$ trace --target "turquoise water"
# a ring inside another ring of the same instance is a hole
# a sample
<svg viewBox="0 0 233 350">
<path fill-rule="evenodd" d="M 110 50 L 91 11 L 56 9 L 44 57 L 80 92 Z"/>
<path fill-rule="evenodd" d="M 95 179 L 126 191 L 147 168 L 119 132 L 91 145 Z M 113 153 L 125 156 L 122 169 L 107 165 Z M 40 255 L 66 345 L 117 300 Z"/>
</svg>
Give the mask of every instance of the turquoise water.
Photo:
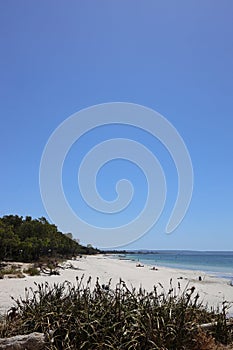
<svg viewBox="0 0 233 350">
<path fill-rule="evenodd" d="M 233 252 L 216 252 L 211 251 L 207 252 L 183 251 L 157 251 L 152 253 L 138 253 L 132 254 L 130 253 L 122 255 L 121 258 L 124 258 L 132 260 L 139 261 L 142 263 L 150 265 L 163 266 L 173 268 L 193 270 L 198 270 L 202 271 L 224 278 L 233 279 Z"/>
</svg>

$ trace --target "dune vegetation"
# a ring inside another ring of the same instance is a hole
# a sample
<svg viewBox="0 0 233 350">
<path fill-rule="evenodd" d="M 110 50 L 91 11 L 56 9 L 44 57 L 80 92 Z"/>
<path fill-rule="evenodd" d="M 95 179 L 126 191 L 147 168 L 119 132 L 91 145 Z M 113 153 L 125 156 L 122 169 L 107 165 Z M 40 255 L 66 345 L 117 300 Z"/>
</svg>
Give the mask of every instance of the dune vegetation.
<svg viewBox="0 0 233 350">
<path fill-rule="evenodd" d="M 205 308 L 201 303 L 194 287 L 181 291 L 179 285 L 175 288 L 171 287 L 169 291 L 165 292 L 162 285 L 150 292 L 141 289 L 137 290 L 130 288 L 122 280 L 112 288 L 111 281 L 106 285 L 102 285 L 98 279 L 93 285 L 91 278 L 84 285 L 83 278 L 77 280 L 77 284 L 73 285 L 69 281 L 51 286 L 47 283 L 35 285 L 35 289 L 26 290 L 24 298 L 14 300 L 16 312 L 13 317 L 7 318 L 0 324 L 0 337 L 9 337 L 19 334 L 26 334 L 37 331 L 47 335 L 47 348 L 53 350 L 81 349 L 86 350 L 115 349 L 142 350 L 193 350 L 228 349 L 225 345 L 231 343 L 233 339 L 232 329 L 228 324 L 226 316 L 227 306 L 224 302 L 222 312 L 216 312 Z"/>
</svg>

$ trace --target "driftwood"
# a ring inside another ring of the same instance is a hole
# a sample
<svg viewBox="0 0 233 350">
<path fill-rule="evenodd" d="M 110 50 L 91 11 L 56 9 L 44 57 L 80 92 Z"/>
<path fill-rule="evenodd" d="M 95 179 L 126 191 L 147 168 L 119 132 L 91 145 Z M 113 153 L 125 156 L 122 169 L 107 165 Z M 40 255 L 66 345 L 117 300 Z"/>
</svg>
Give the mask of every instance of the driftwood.
<svg viewBox="0 0 233 350">
<path fill-rule="evenodd" d="M 40 266 L 40 272 L 47 275 L 60 275 L 60 272 L 56 269 L 60 269 L 64 270 L 69 269 L 78 270 L 82 270 L 78 267 L 74 267 L 73 264 L 69 263 L 65 263 L 64 265 L 55 264 L 53 268 L 51 268 Z"/>
<path fill-rule="evenodd" d="M 213 322 L 211 323 L 207 323 L 199 325 L 200 328 L 205 329 L 210 329 L 214 328 L 217 324 L 217 322 Z M 226 322 L 226 325 L 230 327 L 233 327 L 233 320 L 230 320 Z"/>
<path fill-rule="evenodd" d="M 46 339 L 43 333 L 39 333 L 35 332 L 27 335 L 19 335 L 8 338 L 0 338 L 0 349 L 3 350 L 41 350 L 45 349 L 46 341 Z"/>
<path fill-rule="evenodd" d="M 51 269 L 49 270 L 44 268 L 40 268 L 40 272 L 44 273 L 45 274 L 50 276 L 53 275 L 60 275 L 60 272 L 55 269 Z"/>
<path fill-rule="evenodd" d="M 83 270 L 78 267 L 76 267 L 72 264 L 70 263 L 66 263 L 63 265 L 57 265 L 57 267 L 63 269 L 63 270 L 67 269 L 78 270 Z"/>
</svg>

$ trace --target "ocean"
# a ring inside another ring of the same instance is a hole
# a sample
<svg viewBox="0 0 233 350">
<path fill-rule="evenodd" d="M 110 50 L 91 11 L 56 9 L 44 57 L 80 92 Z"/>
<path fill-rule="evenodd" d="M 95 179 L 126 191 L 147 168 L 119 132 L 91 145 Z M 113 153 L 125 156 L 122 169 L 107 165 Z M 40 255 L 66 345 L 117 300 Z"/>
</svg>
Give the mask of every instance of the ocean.
<svg viewBox="0 0 233 350">
<path fill-rule="evenodd" d="M 206 252 L 194 251 L 158 251 L 160 250 L 151 252 L 145 251 L 134 253 L 130 253 L 119 255 L 119 258 L 124 259 L 128 259 L 138 261 L 143 264 L 146 264 L 154 266 L 161 266 L 179 269 L 196 270 L 203 271 L 209 274 L 214 275 L 217 277 L 225 278 L 233 280 L 233 251 L 228 252 L 226 251 L 210 251 Z"/>
</svg>

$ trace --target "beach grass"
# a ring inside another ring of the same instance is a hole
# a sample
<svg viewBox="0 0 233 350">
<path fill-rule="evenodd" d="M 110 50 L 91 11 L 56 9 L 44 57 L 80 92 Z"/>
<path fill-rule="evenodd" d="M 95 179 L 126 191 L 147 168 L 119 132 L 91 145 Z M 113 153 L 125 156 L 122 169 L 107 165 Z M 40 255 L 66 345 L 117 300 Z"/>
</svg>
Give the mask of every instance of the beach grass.
<svg viewBox="0 0 233 350">
<path fill-rule="evenodd" d="M 233 341 L 232 329 L 228 326 L 226 316 L 227 304 L 223 302 L 223 307 L 221 311 L 208 310 L 199 300 L 199 296 L 194 287 L 187 286 L 182 292 L 179 283 L 174 287 L 171 279 L 169 291 L 165 291 L 162 285 L 155 287 L 150 293 L 143 289 L 129 288 L 122 279 L 115 286 L 111 286 L 111 280 L 106 284 L 101 284 L 98 278 L 94 283 L 90 277 L 85 284 L 83 275 L 75 285 L 67 281 L 59 284 L 50 285 L 46 282 L 41 284 L 35 284 L 35 288 L 26 289 L 24 298 L 15 299 L 14 303 L 17 310 L 15 317 L 1 322 L 0 331 L 0 337 L 8 337 L 19 334 L 27 334 L 34 331 L 45 333 L 49 340 L 48 349 L 55 350 L 61 349 L 66 350 L 70 349 L 97 350 L 101 349 L 158 350 L 195 350 L 222 349 L 220 344 L 229 344 Z M 201 325 L 214 322 L 213 328 L 204 329 Z"/>
</svg>

